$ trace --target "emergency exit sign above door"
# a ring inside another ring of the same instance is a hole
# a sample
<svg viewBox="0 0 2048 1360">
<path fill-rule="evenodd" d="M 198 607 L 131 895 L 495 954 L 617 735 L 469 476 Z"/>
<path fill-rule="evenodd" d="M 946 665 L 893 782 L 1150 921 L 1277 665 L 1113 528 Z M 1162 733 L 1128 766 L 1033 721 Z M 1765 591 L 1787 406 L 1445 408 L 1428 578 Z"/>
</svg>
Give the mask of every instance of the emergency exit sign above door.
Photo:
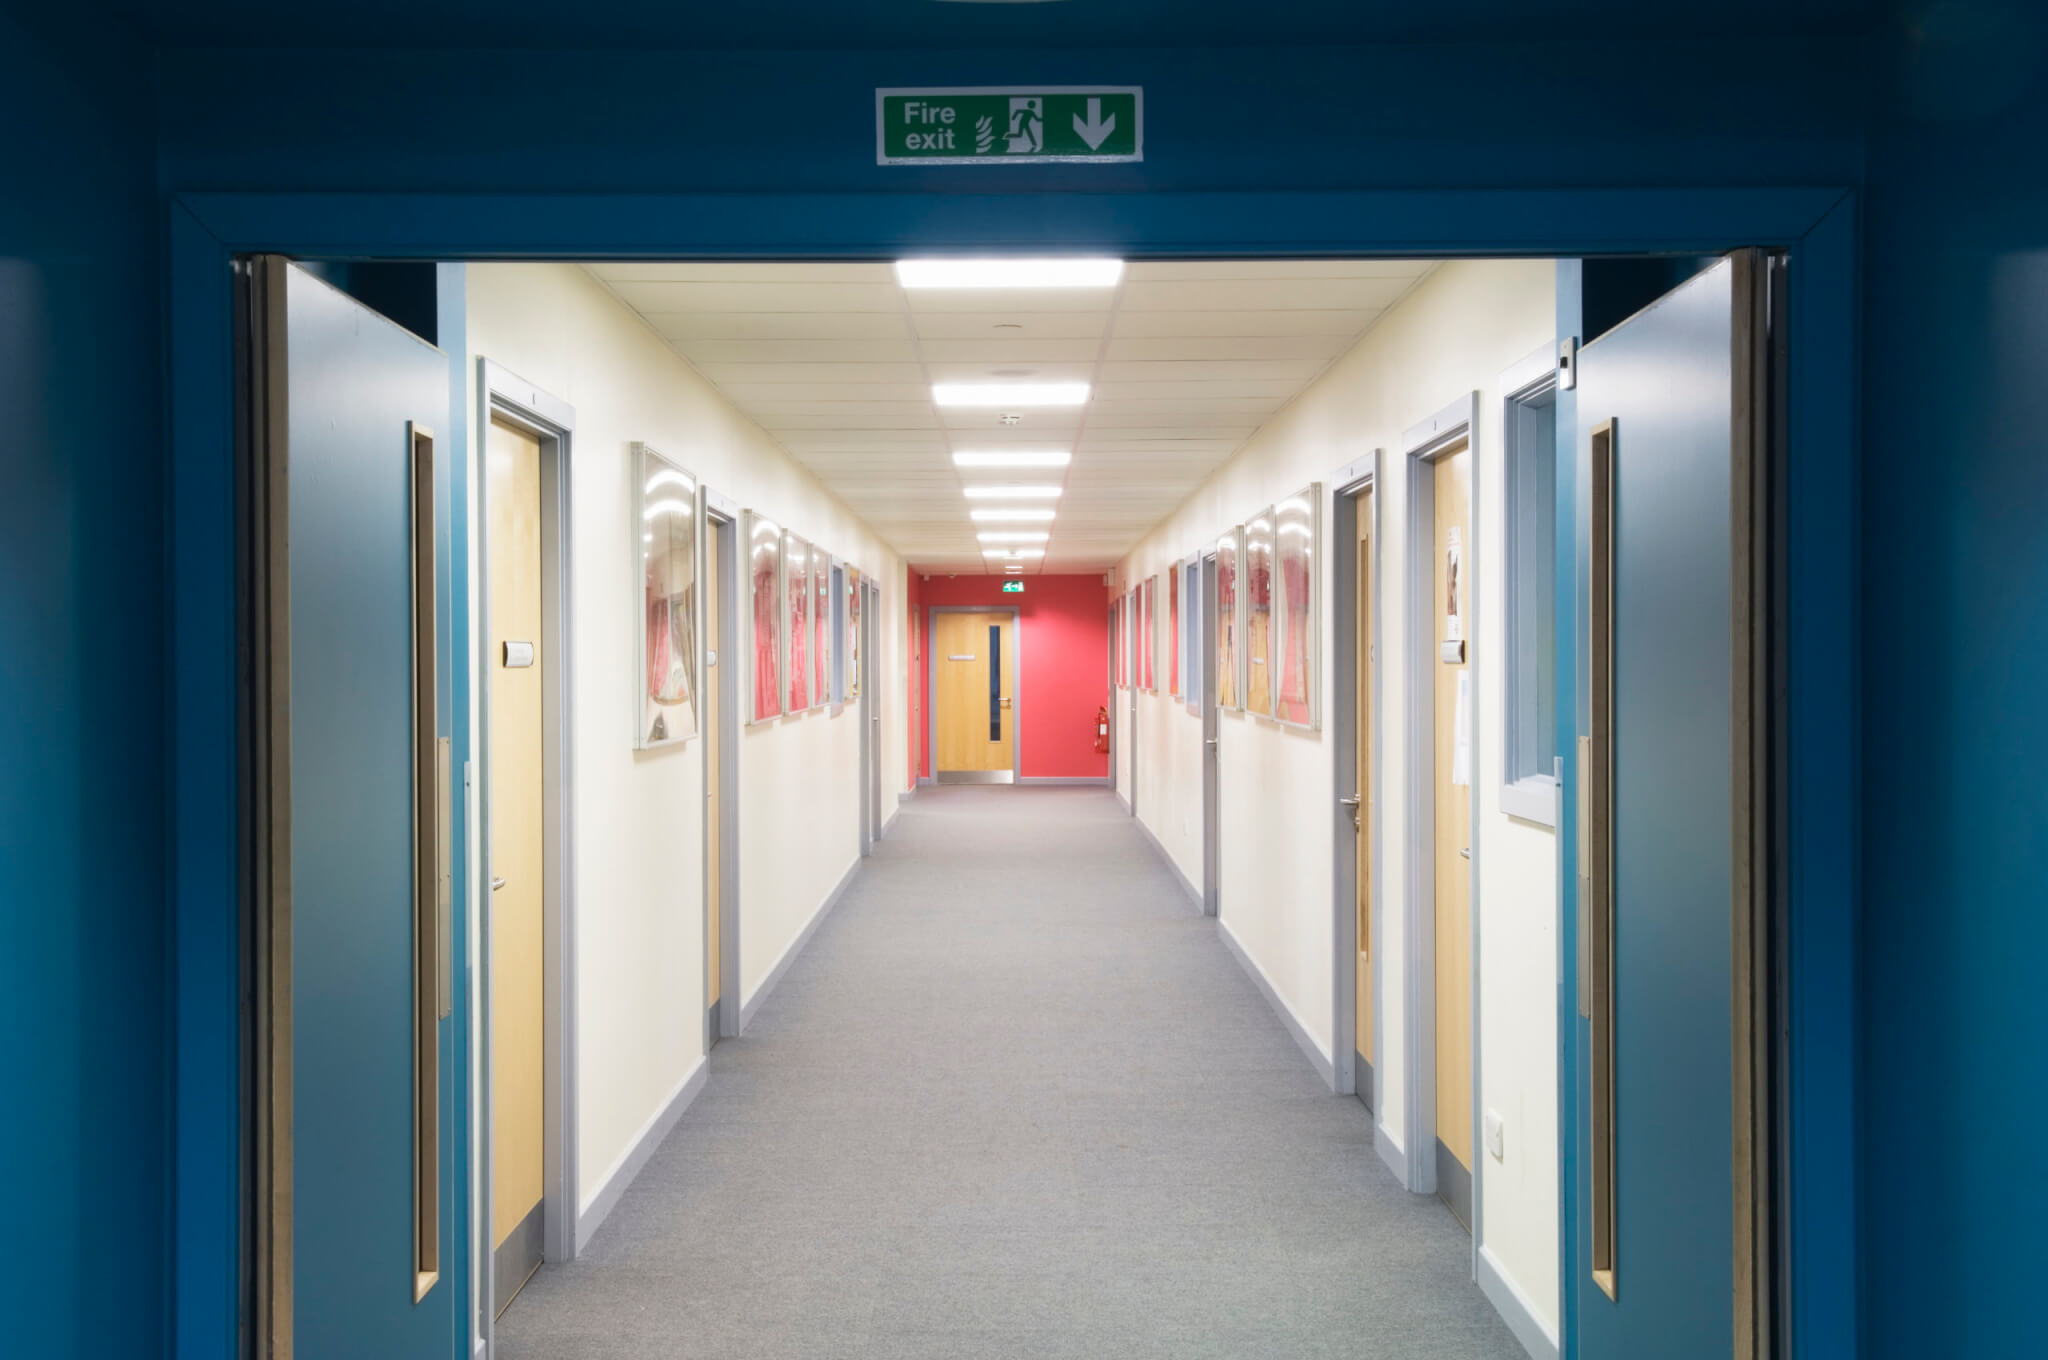
<svg viewBox="0 0 2048 1360">
<path fill-rule="evenodd" d="M 1143 160 L 1142 88 L 1132 86 L 1093 87 L 878 89 L 876 93 L 877 164 L 883 165 L 937 165 L 1128 162 Z"/>
</svg>

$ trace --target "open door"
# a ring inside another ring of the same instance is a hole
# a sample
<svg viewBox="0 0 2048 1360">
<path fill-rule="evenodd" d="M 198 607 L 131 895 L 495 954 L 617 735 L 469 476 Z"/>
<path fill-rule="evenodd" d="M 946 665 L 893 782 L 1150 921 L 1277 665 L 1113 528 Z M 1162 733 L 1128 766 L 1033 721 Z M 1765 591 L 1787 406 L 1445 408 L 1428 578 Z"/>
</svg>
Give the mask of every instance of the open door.
<svg viewBox="0 0 2048 1360">
<path fill-rule="evenodd" d="M 1772 409 L 1783 397 L 1772 355 L 1783 312 L 1771 304 L 1774 262 L 1747 250 L 1715 265 L 1584 347 L 1578 359 L 1577 436 L 1583 623 L 1580 640 L 1576 762 L 1567 762 L 1578 859 L 1577 1239 L 1571 1273 L 1584 1360 L 1648 1356 L 1685 1360 L 1771 1354 L 1772 1076 L 1772 714 Z"/>
<path fill-rule="evenodd" d="M 245 338 L 243 579 L 250 667 L 244 731 L 252 834 L 247 876 L 255 988 L 251 1126 L 256 1178 L 251 1202 L 256 1352 L 268 1358 L 441 1360 L 467 1345 L 459 1192 L 468 1177 L 467 1137 L 453 1122 L 460 1071 L 451 1019 L 452 820 L 450 643 L 442 601 L 448 589 L 448 470 L 455 456 L 433 433 L 449 416 L 448 361 L 438 349 L 279 257 L 259 257 L 238 266 Z"/>
</svg>

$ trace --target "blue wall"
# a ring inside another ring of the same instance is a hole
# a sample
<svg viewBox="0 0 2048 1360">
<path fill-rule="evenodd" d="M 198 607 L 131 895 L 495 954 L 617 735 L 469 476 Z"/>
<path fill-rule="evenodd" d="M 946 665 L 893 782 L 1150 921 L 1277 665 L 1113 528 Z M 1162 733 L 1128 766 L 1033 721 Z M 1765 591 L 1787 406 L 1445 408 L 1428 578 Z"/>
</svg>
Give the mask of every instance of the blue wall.
<svg viewBox="0 0 2048 1360">
<path fill-rule="evenodd" d="M 164 799 L 164 587 L 156 327 L 157 277 L 144 55 L 113 26 L 29 28 L 3 13 L 0 17 L 0 312 L 0 768 L 0 1165 L 8 1168 L 11 1245 L 0 1278 L 0 1349 L 9 1355 L 147 1357 L 160 1351 L 165 1291 Z"/>
<path fill-rule="evenodd" d="M 117 29 L 31 34 L 0 18 L 0 126 L 38 131 L 0 143 L 0 407 L 17 417 L 0 498 L 0 721 L 7 723 L 0 775 L 0 1081 L 48 1119 L 0 1121 L 9 1165 L 25 1169 L 22 1214 L 50 1244 L 0 1279 L 38 1354 L 151 1354 L 161 1319 L 163 1044 L 161 620 L 152 573 L 163 554 L 156 436 L 157 208 L 147 200 L 152 145 L 160 189 L 963 191 L 1007 196 L 1026 242 L 1071 191 L 1769 184 L 1866 185 L 1861 693 L 1864 750 L 1862 1202 L 1864 1346 L 1876 1356 L 2015 1353 L 2042 1339 L 2026 1270 L 2048 1202 L 2048 1179 L 2020 1154 L 2048 1101 L 2048 1025 L 2033 1002 L 2048 943 L 2047 881 L 2048 609 L 2048 196 L 2039 167 L 2048 132 L 2044 36 L 2030 0 L 1948 0 L 1885 20 L 1870 39 L 1468 42 L 1367 47 L 554 54 L 545 80 L 476 54 L 162 52 L 154 111 L 119 103 L 149 80 Z M 874 85 L 1008 81 L 1142 81 L 1148 93 L 1148 159 L 1142 166 L 1041 171 L 877 169 L 866 112 Z M 119 1308 L 86 1307 L 87 1256 L 98 1278 L 124 1278 Z"/>
<path fill-rule="evenodd" d="M 2048 778 L 2048 268 L 2048 31 L 2040 5 L 2001 0 L 1922 14 L 1888 47 L 1870 153 L 1867 223 L 1863 654 L 1864 807 L 1864 1303 L 1869 1353 L 1879 1357 L 2048 1354 L 2048 1316 L 2040 1308 L 2041 1225 L 2048 1216 L 2048 1179 L 2033 1136 L 2048 1117 Z"/>
</svg>

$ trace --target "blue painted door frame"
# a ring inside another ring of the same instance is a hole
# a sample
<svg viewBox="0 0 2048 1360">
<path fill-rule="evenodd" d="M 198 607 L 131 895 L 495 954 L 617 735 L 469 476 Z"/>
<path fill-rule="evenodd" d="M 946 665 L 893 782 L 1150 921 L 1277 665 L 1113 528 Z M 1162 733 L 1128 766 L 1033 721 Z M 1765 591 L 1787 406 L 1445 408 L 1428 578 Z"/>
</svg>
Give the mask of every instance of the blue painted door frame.
<svg viewBox="0 0 2048 1360">
<path fill-rule="evenodd" d="M 1634 252 L 1712 252 L 1738 245 L 1785 246 L 1791 254 L 1790 675 L 1793 1275 L 1797 1348 L 1808 1359 L 1856 1354 L 1854 961 L 1856 718 L 1857 204 L 1846 189 L 1722 189 L 1290 193 L 549 195 L 209 194 L 173 197 L 168 231 L 173 763 L 172 798 L 175 1354 L 195 1360 L 232 1354 L 237 1304 L 238 1176 L 233 397 L 229 262 L 238 253 L 417 259 L 557 258 L 888 259 L 913 250 L 1101 250 L 1142 257 L 1577 255 Z M 1559 996 L 1561 1148 L 1576 1144 L 1573 983 L 1569 971 Z M 465 527 L 458 516 L 453 544 L 455 636 L 468 635 Z M 1564 1167 L 1562 1262 L 1578 1260 L 1570 1165 Z M 466 946 L 458 940 L 458 1047 L 468 1062 Z M 1575 879 L 1568 804 L 1559 837 L 1562 881 Z M 1577 953 L 1571 912 L 1558 921 L 1564 958 Z M 451 450 L 467 446 L 461 410 L 450 411 Z M 467 675 L 459 668 L 455 711 L 468 711 Z M 458 763 L 470 760 L 466 727 L 456 723 Z M 1560 504 L 1576 495 L 1559 459 Z M 1566 1278 L 1564 1335 L 1575 1335 Z M 466 497 L 467 455 L 452 493 Z M 1572 693 L 1577 677 L 1564 671 L 1558 693 Z M 469 900 L 459 863 L 457 901 Z M 459 331 L 442 346 L 462 355 Z"/>
</svg>

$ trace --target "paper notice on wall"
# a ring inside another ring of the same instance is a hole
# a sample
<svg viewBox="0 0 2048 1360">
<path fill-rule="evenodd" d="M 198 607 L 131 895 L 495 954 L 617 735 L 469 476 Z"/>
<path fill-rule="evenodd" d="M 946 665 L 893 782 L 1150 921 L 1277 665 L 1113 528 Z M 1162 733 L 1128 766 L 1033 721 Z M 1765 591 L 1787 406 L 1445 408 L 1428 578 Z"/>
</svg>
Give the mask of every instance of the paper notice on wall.
<svg viewBox="0 0 2048 1360">
<path fill-rule="evenodd" d="M 1471 782 L 1472 705 L 1471 700 L 1470 669 L 1461 669 L 1457 675 L 1453 738 L 1452 771 L 1452 783 L 1456 786 L 1469 786 Z"/>
<path fill-rule="evenodd" d="M 1460 641 L 1464 639 L 1461 602 L 1462 537 L 1460 526 L 1452 525 L 1446 529 L 1446 565 L 1445 630 L 1443 637 L 1444 641 Z"/>
</svg>

